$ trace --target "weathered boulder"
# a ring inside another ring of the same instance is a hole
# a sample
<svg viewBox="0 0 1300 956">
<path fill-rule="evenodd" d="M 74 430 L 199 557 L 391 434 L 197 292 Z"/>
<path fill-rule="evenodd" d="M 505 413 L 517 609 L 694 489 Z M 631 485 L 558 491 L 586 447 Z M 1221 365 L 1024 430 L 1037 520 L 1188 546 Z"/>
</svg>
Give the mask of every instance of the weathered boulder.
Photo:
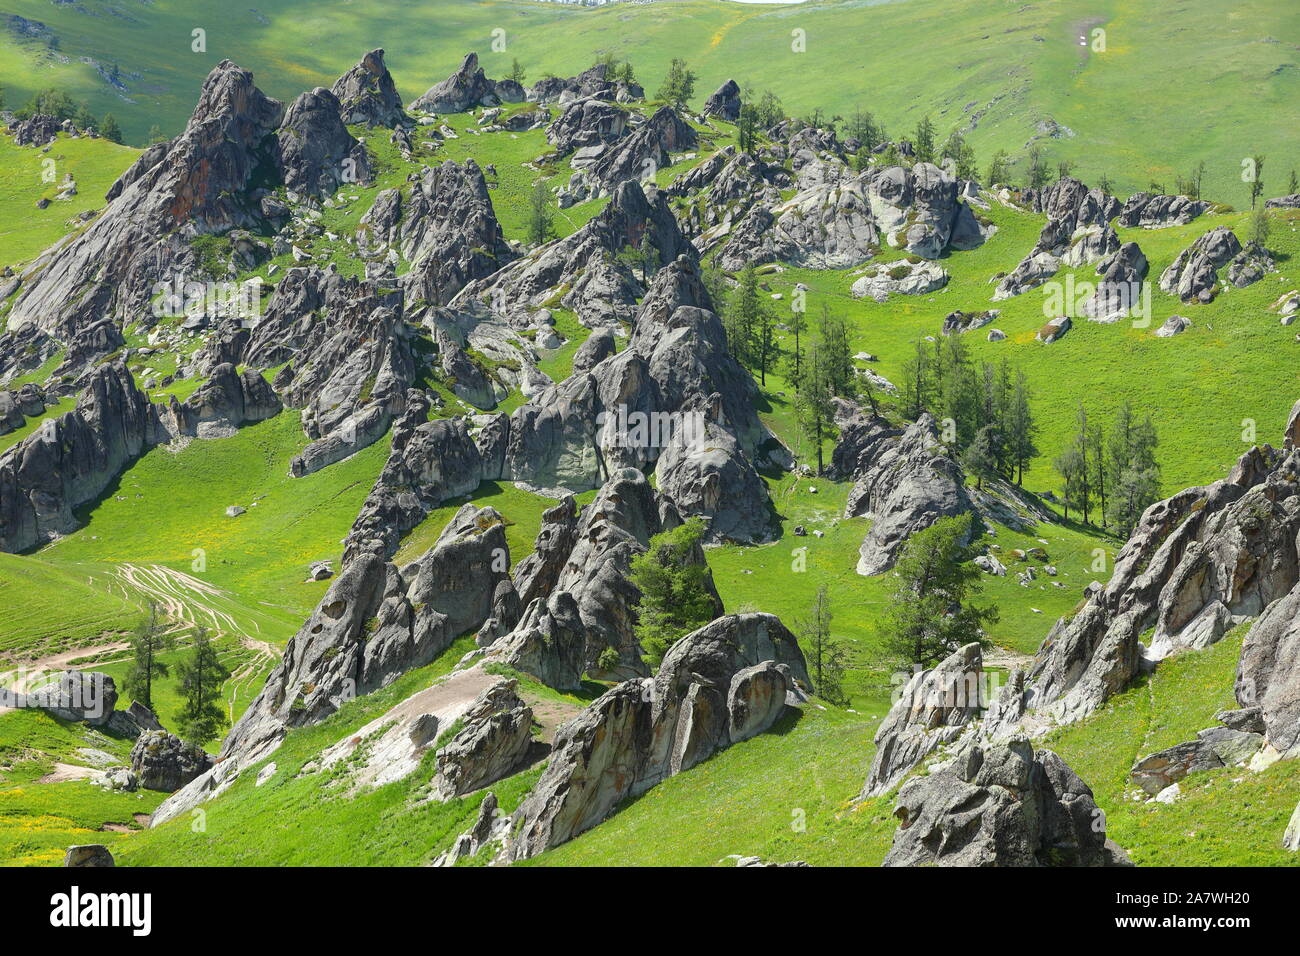
<svg viewBox="0 0 1300 956">
<path fill-rule="evenodd" d="M 949 280 L 948 272 L 933 262 L 926 261 L 916 264 L 905 262 L 883 264 L 869 267 L 851 286 L 851 294 L 856 298 L 870 298 L 882 303 L 894 294 L 913 295 L 924 295 L 938 290 L 946 286 Z"/>
<path fill-rule="evenodd" d="M 384 50 L 380 48 L 368 52 L 357 65 L 346 72 L 333 84 L 331 91 L 340 103 L 341 118 L 345 124 L 364 124 L 369 126 L 398 127 L 408 122 L 393 79 L 384 62 Z"/>
<path fill-rule="evenodd" d="M 555 102 L 563 105 L 578 99 L 594 98 L 611 102 L 627 103 L 644 98 L 644 90 L 638 83 L 627 81 L 612 74 L 607 64 L 598 63 L 575 77 L 564 78 L 553 76 L 542 77 L 529 91 L 528 99 L 542 104 Z"/>
<path fill-rule="evenodd" d="M 515 772 L 527 759 L 532 743 L 533 711 L 518 697 L 518 681 L 502 680 L 493 684 L 478 697 L 463 717 L 463 728 L 437 752 L 433 789 L 441 799 L 448 800 L 483 788 Z"/>
<path fill-rule="evenodd" d="M 989 310 L 978 312 L 965 312 L 958 310 L 950 313 L 945 317 L 941 331 L 943 335 L 963 334 L 974 331 L 992 323 L 1000 314 L 1000 310 Z"/>
<path fill-rule="evenodd" d="M 112 719 L 118 695 L 113 678 L 103 672 L 64 671 L 55 682 L 16 700 L 15 706 L 37 707 L 47 711 L 59 719 L 71 722 L 81 722 L 98 727 L 108 725 Z"/>
<path fill-rule="evenodd" d="M 1048 321 L 1035 335 L 1035 340 L 1047 344 L 1053 344 L 1065 336 L 1073 326 L 1072 320 L 1067 316 L 1059 316 Z"/>
<path fill-rule="evenodd" d="M 729 79 L 708 97 L 701 112 L 705 116 L 713 116 L 728 122 L 734 123 L 739 120 L 742 104 L 740 87 L 734 79 Z"/>
<path fill-rule="evenodd" d="M 1127 242 L 1119 246 L 1099 262 L 1096 270 L 1101 279 L 1093 293 L 1080 307 L 1080 313 L 1091 320 L 1106 323 L 1117 321 L 1142 304 L 1142 284 L 1147 275 L 1149 267 L 1146 257 L 1136 242 Z"/>
<path fill-rule="evenodd" d="M 1105 837 L 1104 817 L 1094 801 L 1091 789 L 1051 750 L 1034 750 L 1027 740 L 1019 737 L 1004 744 L 972 745 L 943 765 L 908 782 L 899 793 L 894 815 L 901 821 L 883 866 L 1131 866 L 1124 852 Z"/>
<path fill-rule="evenodd" d="M 668 777 L 687 770 L 733 743 L 768 729 L 784 708 L 784 692 L 809 685 L 804 659 L 794 636 L 772 615 L 748 614 L 723 617 L 683 638 L 667 654 L 656 678 L 625 681 L 603 695 L 584 711 L 558 729 L 547 771 L 515 813 L 505 855 L 510 860 L 524 859 L 561 844 L 604 820 L 623 800 L 644 792 Z"/>
<path fill-rule="evenodd" d="M 282 410 L 281 400 L 261 374 L 250 368 L 238 374 L 232 364 L 221 364 L 212 369 L 208 381 L 202 385 L 181 405 L 178 417 L 181 422 L 183 432 L 201 438 L 230 437 L 242 424 L 259 422 L 275 416 Z"/>
<path fill-rule="evenodd" d="M 1276 264 L 1271 255 L 1254 240 L 1249 240 L 1240 251 L 1228 264 L 1227 273 L 1228 281 L 1235 287 L 1242 288 L 1260 280 L 1269 273 L 1276 271 Z"/>
<path fill-rule="evenodd" d="M 439 419 L 427 421 L 429 406 L 427 398 L 414 391 L 408 395 L 408 409 L 395 423 L 389 457 L 350 531 L 345 552 L 345 563 L 358 552 L 371 551 L 385 555 L 394 553 L 402 536 L 421 522 L 428 513 L 452 498 L 474 492 L 483 478 L 483 460 L 464 419 Z"/>
<path fill-rule="evenodd" d="M 877 796 L 890 790 L 936 749 L 958 740 L 971 722 L 977 720 L 987 703 L 983 698 L 983 664 L 980 644 L 969 644 L 956 651 L 934 668 L 916 673 L 910 678 L 875 734 L 876 752 L 859 800 Z"/>
<path fill-rule="evenodd" d="M 57 117 L 45 114 L 35 114 L 23 120 L 16 120 L 8 125 L 7 130 L 13 138 L 16 145 L 38 148 L 43 147 L 56 140 L 59 133 L 64 131 L 63 124 Z"/>
<path fill-rule="evenodd" d="M 659 491 L 673 502 L 683 518 L 702 517 L 707 523 L 706 540 L 711 543 L 729 541 L 750 544 L 766 543 L 776 537 L 773 509 L 766 487 L 733 434 L 717 420 L 721 417 L 721 399 L 716 394 L 710 397 L 706 410 L 687 412 L 686 424 L 676 430 L 658 458 L 655 472 Z"/>
<path fill-rule="evenodd" d="M 880 434 L 874 437 L 872 457 L 859 454 L 844 517 L 872 516 L 874 521 L 860 548 L 857 572 L 864 575 L 879 574 L 891 568 L 907 538 L 943 517 L 952 517 L 972 510 L 961 468 L 939 441 L 933 419 L 926 413 L 897 437 Z"/>
<path fill-rule="evenodd" d="M 1218 270 L 1229 263 L 1242 252 L 1242 246 L 1233 232 L 1227 226 L 1218 226 L 1202 235 L 1190 246 L 1182 251 L 1162 274 L 1159 280 L 1160 288 L 1165 292 L 1176 295 L 1185 302 L 1199 301 L 1203 303 L 1212 301 L 1217 293 Z"/>
<path fill-rule="evenodd" d="M 1263 735 L 1222 726 L 1199 731 L 1195 739 L 1152 754 L 1136 761 L 1130 773 L 1132 780 L 1150 796 L 1154 796 L 1192 773 L 1243 764 L 1260 749 L 1264 742 Z"/>
<path fill-rule="evenodd" d="M 282 125 L 276 134 L 275 160 L 285 186 L 294 193 L 318 197 L 334 193 L 344 183 L 364 183 L 370 179 L 369 163 L 364 147 L 346 130 L 338 98 L 326 88 L 318 87 L 298 96 L 287 109 Z"/>
<path fill-rule="evenodd" d="M 1144 191 L 1131 195 L 1121 208 L 1116 219 L 1117 225 L 1126 228 L 1160 228 L 1177 225 L 1186 225 L 1209 209 L 1211 203 L 1201 200 L 1194 200 L 1185 196 L 1155 195 Z"/>
<path fill-rule="evenodd" d="M 603 361 L 616 353 L 617 347 L 612 330 L 605 328 L 593 330 L 591 335 L 582 343 L 574 354 L 572 362 L 573 373 L 588 372 Z"/>
<path fill-rule="evenodd" d="M 1285 829 L 1282 842 L 1285 849 L 1294 852 L 1300 851 L 1300 803 L 1298 803 Z M 1297 196 L 1296 208 L 1300 208 L 1300 196 Z"/>
<path fill-rule="evenodd" d="M 497 106 L 501 101 L 494 82 L 486 78 L 484 71 L 479 65 L 477 53 L 468 53 L 456 72 L 431 88 L 411 104 L 411 109 L 433 113 L 457 113 L 464 112 L 479 106 Z"/>
<path fill-rule="evenodd" d="M 197 745 L 186 743 L 180 738 L 163 730 L 143 732 L 137 739 L 130 756 L 131 770 L 136 774 L 141 788 L 173 793 L 212 767 L 214 758 Z"/>
<path fill-rule="evenodd" d="M 1182 333 L 1192 326 L 1191 320 L 1183 316 L 1177 315 L 1172 315 L 1152 334 L 1158 337 L 1172 337 Z"/>
<path fill-rule="evenodd" d="M 73 845 L 67 849 L 63 863 L 63 867 L 115 867 L 114 857 L 105 845 L 101 844 Z"/>
<path fill-rule="evenodd" d="M 1042 285 L 1059 271 L 1061 261 L 1059 257 L 1050 252 L 1034 252 L 1021 261 L 1012 272 L 1001 278 L 992 298 L 993 301 L 1001 301 Z"/>
</svg>

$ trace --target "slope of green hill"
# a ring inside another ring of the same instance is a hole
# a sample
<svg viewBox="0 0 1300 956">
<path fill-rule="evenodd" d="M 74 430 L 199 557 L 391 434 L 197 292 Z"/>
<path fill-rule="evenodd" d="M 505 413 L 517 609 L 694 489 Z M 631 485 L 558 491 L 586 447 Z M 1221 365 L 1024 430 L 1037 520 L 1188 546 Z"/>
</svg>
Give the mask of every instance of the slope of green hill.
<svg viewBox="0 0 1300 956">
<path fill-rule="evenodd" d="M 857 107 L 871 110 L 896 134 L 909 129 L 928 111 L 941 129 L 963 126 L 984 161 L 999 147 L 1017 154 L 1036 141 L 1050 160 L 1072 159 L 1086 179 L 1107 173 L 1121 189 L 1142 189 L 1152 180 L 1168 184 L 1204 159 L 1209 194 L 1239 204 L 1247 197 L 1240 175 L 1242 157 L 1263 153 L 1270 161 L 1266 180 L 1281 186 L 1290 167 L 1300 165 L 1300 135 L 1291 124 L 1275 122 L 1300 95 L 1300 10 L 1289 4 L 1224 5 L 1208 0 L 1052 0 L 1028 5 L 1014 0 L 827 0 L 799 5 L 746 5 L 713 0 L 610 5 L 597 9 L 511 0 L 372 0 L 362 9 L 346 0 L 265 0 L 255 8 L 214 11 L 196 0 L 168 0 L 132 7 L 129 16 L 104 16 L 89 4 L 51 4 L 43 0 L 10 0 L 7 10 L 44 25 L 48 33 L 21 40 L 12 27 L 0 35 L 0 82 L 14 106 L 39 88 L 61 84 L 87 100 L 95 113 L 114 112 L 132 143 L 140 144 L 153 124 L 172 135 L 188 115 L 201 78 L 223 57 L 255 71 L 264 89 L 281 99 L 332 81 L 369 49 L 382 45 L 407 102 L 453 71 L 465 52 L 477 50 L 491 76 L 504 75 L 517 57 L 532 81 L 548 72 L 569 76 L 603 50 L 631 60 L 651 94 L 657 89 L 671 57 L 685 57 L 699 75 L 696 103 L 726 79 L 776 91 L 791 111 L 848 115 Z M 204 30 L 204 51 L 195 53 L 194 30 Z M 1104 29 L 1104 50 L 1098 49 L 1093 29 Z"/>
</svg>

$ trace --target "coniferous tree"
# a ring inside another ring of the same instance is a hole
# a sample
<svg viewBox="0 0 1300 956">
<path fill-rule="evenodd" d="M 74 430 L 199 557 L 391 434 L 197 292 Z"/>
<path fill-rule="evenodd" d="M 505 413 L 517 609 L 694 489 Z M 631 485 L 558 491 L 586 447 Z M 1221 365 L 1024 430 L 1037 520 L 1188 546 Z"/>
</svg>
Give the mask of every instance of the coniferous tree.
<svg viewBox="0 0 1300 956">
<path fill-rule="evenodd" d="M 1017 375 L 1014 391 L 1007 420 L 1009 459 L 1015 474 L 1015 481 L 1018 486 L 1022 485 L 1024 468 L 1039 453 L 1034 440 L 1037 433 L 1037 426 L 1032 414 L 1028 384 L 1024 374 L 1021 370 Z"/>
<path fill-rule="evenodd" d="M 1030 150 L 1029 159 L 1029 165 L 1027 178 L 1029 189 L 1040 189 L 1047 185 L 1050 173 L 1040 151 L 1036 147 Z"/>
<path fill-rule="evenodd" d="M 730 295 L 724 322 L 731 354 L 743 365 L 753 369 L 757 352 L 757 338 L 760 315 L 763 305 L 756 272 L 752 263 L 747 263 L 738 276 L 737 285 Z"/>
<path fill-rule="evenodd" d="M 951 161 L 953 172 L 957 178 L 967 180 L 976 180 L 978 176 L 974 151 L 966 142 L 959 130 L 952 130 L 940 151 L 940 158 Z"/>
<path fill-rule="evenodd" d="M 178 689 L 184 701 L 179 720 L 180 736 L 187 741 L 200 746 L 218 736 L 227 719 L 219 705 L 221 687 L 230 676 L 230 671 L 222 664 L 205 628 L 200 627 L 196 633 L 191 651 L 177 667 Z"/>
<path fill-rule="evenodd" d="M 984 480 L 991 480 L 998 476 L 998 463 L 996 453 L 997 431 L 995 426 L 991 424 L 983 427 L 978 431 L 974 439 L 962 454 L 962 463 L 968 475 L 975 478 L 977 489 L 982 489 Z"/>
<path fill-rule="evenodd" d="M 542 245 L 554 236 L 554 216 L 551 192 L 545 181 L 540 179 L 535 182 L 529 195 L 529 203 L 527 219 L 527 234 L 530 242 L 534 245 Z"/>
<path fill-rule="evenodd" d="M 124 678 L 124 688 L 129 695 L 151 711 L 155 709 L 152 694 L 155 679 L 168 676 L 170 667 L 158 656 L 173 646 L 173 642 L 160 615 L 157 603 L 150 600 L 147 614 L 136 627 L 130 640 L 130 644 L 133 660 Z"/>
<path fill-rule="evenodd" d="M 710 570 L 700 551 L 700 542 L 705 531 L 702 519 L 692 518 L 676 528 L 651 537 L 648 550 L 632 559 L 629 577 L 641 593 L 635 632 L 650 664 L 657 666 L 671 647 L 680 639 L 713 619 L 715 608 Z"/>
<path fill-rule="evenodd" d="M 1005 150 L 997 150 L 990 161 L 985 180 L 985 185 L 991 187 L 996 184 L 1006 184 L 1010 177 L 1010 167 L 1009 156 Z"/>
<path fill-rule="evenodd" d="M 833 414 L 832 395 L 825 369 L 822 344 L 818 342 L 809 349 L 800 390 L 796 399 L 796 412 L 801 434 L 811 445 L 817 458 L 817 474 L 821 474 L 824 468 L 823 446 L 825 441 L 833 436 Z"/>
<path fill-rule="evenodd" d="M 910 536 L 887 583 L 891 603 L 877 626 L 883 644 L 892 655 L 913 665 L 930 668 L 967 643 L 987 644 L 983 626 L 997 620 L 997 607 L 979 607 L 970 602 L 981 590 L 980 571 L 969 563 L 972 556 L 966 544 L 971 534 L 972 515 L 966 514 L 937 520 L 933 525 Z"/>
<path fill-rule="evenodd" d="M 935 128 L 928 113 L 917 124 L 914 135 L 914 148 L 917 162 L 932 162 L 935 157 Z"/>
<path fill-rule="evenodd" d="M 1253 176 L 1249 184 L 1249 188 L 1251 201 L 1251 208 L 1254 209 L 1258 198 L 1262 195 L 1264 188 L 1263 173 L 1265 158 L 1263 155 L 1256 155 L 1252 158 L 1253 168 Z"/>
<path fill-rule="evenodd" d="M 657 94 L 657 98 L 682 110 L 686 108 L 688 101 L 693 97 L 695 84 L 697 78 L 695 73 L 689 69 L 685 60 L 680 58 L 673 58 L 667 75 Z"/>
<path fill-rule="evenodd" d="M 123 139 L 121 129 L 114 116 L 110 113 L 106 113 L 100 123 L 98 128 L 101 136 L 105 139 L 116 144 L 121 144 Z"/>
<path fill-rule="evenodd" d="M 843 690 L 843 677 L 847 656 L 842 646 L 831 637 L 830 626 L 833 616 L 827 585 L 819 586 L 807 614 L 795 620 L 800 647 L 804 650 L 816 693 L 831 704 L 845 705 L 849 700 Z"/>
</svg>

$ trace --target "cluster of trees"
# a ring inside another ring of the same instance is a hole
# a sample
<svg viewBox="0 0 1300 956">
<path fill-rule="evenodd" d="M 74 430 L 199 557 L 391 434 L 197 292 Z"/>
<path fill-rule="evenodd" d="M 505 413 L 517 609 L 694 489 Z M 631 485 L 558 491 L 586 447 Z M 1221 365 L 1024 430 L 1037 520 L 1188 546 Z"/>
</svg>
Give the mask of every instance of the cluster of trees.
<svg viewBox="0 0 1300 956">
<path fill-rule="evenodd" d="M 770 129 L 778 125 L 786 119 L 786 114 L 778 96 L 768 89 L 757 95 L 750 87 L 743 91 L 741 114 L 738 121 L 738 144 L 741 151 L 753 152 L 757 145 L 759 133 Z"/>
<path fill-rule="evenodd" d="M 859 378 L 854 367 L 847 319 L 834 313 L 824 304 L 813 329 L 805 312 L 794 309 L 782 324 L 792 340 L 784 350 L 778 336 L 778 316 L 763 294 L 755 268 L 749 263 L 739 272 L 735 289 L 727 290 L 720 275 L 706 270 L 705 283 L 723 319 L 730 353 L 743 365 L 756 374 L 764 386 L 768 372 L 775 372 L 784 357 L 786 379 L 796 392 L 795 407 L 801 432 L 816 451 L 818 472 L 824 467 L 823 443 L 834 436 L 832 398 L 867 399 L 875 413 L 877 401 L 868 384 Z"/>
<path fill-rule="evenodd" d="M 1082 405 L 1078 407 L 1076 432 L 1069 446 L 1056 457 L 1054 465 L 1063 482 L 1063 502 L 1067 519 L 1071 509 L 1082 515 L 1085 523 L 1091 523 L 1094 510 L 1104 525 L 1125 538 L 1131 533 L 1145 509 L 1159 499 L 1159 468 L 1155 455 L 1158 442 L 1156 430 L 1149 416 L 1138 419 L 1128 401 L 1120 408 L 1108 432 L 1097 415 L 1090 417 Z"/>
<path fill-rule="evenodd" d="M 983 481 L 1000 476 L 1021 485 L 1025 466 L 1040 453 L 1035 442 L 1038 429 L 1031 406 L 1031 394 L 1023 371 L 1013 370 L 1005 358 L 997 365 L 985 361 L 976 366 L 961 335 L 939 336 L 932 346 L 918 340 L 913 356 L 905 363 L 900 389 L 900 411 L 913 421 L 926 411 L 946 425 L 945 441 L 956 448 L 967 471 L 981 488 Z"/>
<path fill-rule="evenodd" d="M 119 125 L 111 113 L 105 113 L 102 118 L 96 118 L 85 103 L 77 103 L 66 91 L 56 88 L 49 88 L 34 95 L 26 104 L 15 111 L 15 116 L 22 121 L 37 115 L 49 115 L 61 121 L 70 120 L 80 129 L 95 129 L 103 138 L 116 143 L 122 143 L 122 133 Z M 3 91 L 0 91 L 0 108 L 4 105 Z"/>
<path fill-rule="evenodd" d="M 175 667 L 176 688 L 184 702 L 178 721 L 178 735 L 187 741 L 201 746 L 219 735 L 226 724 L 226 717 L 219 705 L 221 688 L 231 672 L 222 664 L 205 627 L 198 627 L 188 652 Z M 151 602 L 148 613 L 137 626 L 130 641 L 134 660 L 124 679 L 125 689 L 134 699 L 156 713 L 153 695 L 156 682 L 171 675 L 171 666 L 161 656 L 175 649 L 174 639 L 155 602 Z"/>
<path fill-rule="evenodd" d="M 634 68 L 630 60 L 620 60 L 611 53 L 604 53 L 597 57 L 594 65 L 604 66 L 606 71 L 605 75 L 607 80 L 611 82 L 622 82 L 630 86 L 637 82 Z M 684 67 L 684 61 L 680 61 Z M 522 83 L 522 79 L 518 81 Z"/>
</svg>

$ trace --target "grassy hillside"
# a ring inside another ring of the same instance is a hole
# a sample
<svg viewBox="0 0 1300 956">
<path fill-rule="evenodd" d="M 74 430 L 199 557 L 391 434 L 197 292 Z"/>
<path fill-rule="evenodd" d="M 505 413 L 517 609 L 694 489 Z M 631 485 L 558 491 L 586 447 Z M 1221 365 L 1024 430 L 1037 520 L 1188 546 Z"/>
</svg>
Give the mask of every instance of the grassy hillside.
<svg viewBox="0 0 1300 956">
<path fill-rule="evenodd" d="M 1270 158 L 1268 181 L 1284 184 L 1286 170 L 1300 163 L 1300 135 L 1292 124 L 1276 122 L 1300 93 L 1300 9 L 1288 4 L 1221 5 L 1210 0 L 935 0 L 827 0 L 799 5 L 746 5 L 709 0 L 583 8 L 505 0 L 372 0 L 362 9 L 346 0 L 265 0 L 255 8 L 214 11 L 195 0 L 163 0 L 108 17 L 92 3 L 52 5 L 44 0 L 10 0 L 6 10 L 45 24 L 50 35 L 23 40 L 10 31 L 0 34 L 0 81 L 13 105 L 39 88 L 61 84 L 87 100 L 97 114 L 111 110 L 136 145 L 154 123 L 174 134 L 191 110 L 199 81 L 220 60 L 227 57 L 255 71 L 263 88 L 281 99 L 332 81 L 371 47 L 384 46 L 402 95 L 409 101 L 452 71 L 465 51 L 478 50 L 489 73 L 502 76 L 517 57 L 533 80 L 547 72 L 568 76 L 602 50 L 631 59 L 651 93 L 657 89 L 671 57 L 684 56 L 699 74 L 697 103 L 726 78 L 776 91 L 790 110 L 849 114 L 856 106 L 872 110 L 892 131 L 910 130 L 926 111 L 941 128 L 972 127 L 970 139 L 985 162 L 996 148 L 1018 153 L 1037 137 L 1050 160 L 1073 159 L 1086 177 L 1106 172 L 1121 188 L 1140 189 L 1153 179 L 1166 183 L 1204 159 L 1211 194 L 1239 204 L 1247 193 L 1239 177 L 1242 157 L 1260 153 Z M 1105 29 L 1105 51 L 1093 52 L 1091 29 Z M 193 52 L 193 30 L 206 30 L 206 51 Z M 123 91 L 103 77 L 115 66 Z M 504 35 L 505 49 L 494 53 L 492 39 Z M 799 30 L 806 52 L 793 52 Z M 1051 139 L 1052 123 L 1069 130 Z"/>
<path fill-rule="evenodd" d="M 68 232 L 77 216 L 85 211 L 103 209 L 106 190 L 135 159 L 138 151 L 100 139 L 76 138 L 61 134 L 48 151 L 17 146 L 9 136 L 0 136 L 0 268 L 31 259 Z M 70 174 L 77 184 L 77 195 L 67 200 L 55 200 L 58 188 Z M 36 203 L 42 199 L 52 200 L 45 209 L 38 209 Z"/>
</svg>

